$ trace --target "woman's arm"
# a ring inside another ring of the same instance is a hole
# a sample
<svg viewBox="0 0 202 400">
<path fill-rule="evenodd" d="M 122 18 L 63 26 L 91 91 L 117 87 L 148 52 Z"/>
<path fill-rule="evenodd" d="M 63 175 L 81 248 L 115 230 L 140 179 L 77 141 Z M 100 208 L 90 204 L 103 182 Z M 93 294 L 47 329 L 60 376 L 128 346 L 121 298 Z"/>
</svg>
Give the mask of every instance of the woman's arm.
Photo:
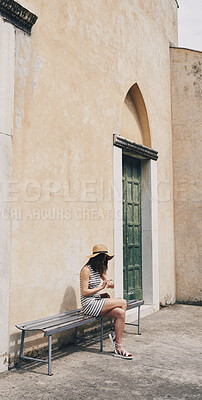
<svg viewBox="0 0 202 400">
<path fill-rule="evenodd" d="M 114 284 L 113 280 L 108 277 L 106 273 L 103 273 L 101 277 L 103 280 L 104 281 L 106 281 L 106 287 L 108 288 L 112 288 L 112 289 L 114 288 Z"/>
<path fill-rule="evenodd" d="M 107 284 L 108 283 L 104 280 L 102 284 L 96 288 L 90 289 L 88 289 L 89 279 L 90 275 L 90 271 L 88 267 L 87 266 L 83 268 L 81 272 L 81 292 L 84 297 L 93 295 L 94 294 L 105 288 Z"/>
</svg>

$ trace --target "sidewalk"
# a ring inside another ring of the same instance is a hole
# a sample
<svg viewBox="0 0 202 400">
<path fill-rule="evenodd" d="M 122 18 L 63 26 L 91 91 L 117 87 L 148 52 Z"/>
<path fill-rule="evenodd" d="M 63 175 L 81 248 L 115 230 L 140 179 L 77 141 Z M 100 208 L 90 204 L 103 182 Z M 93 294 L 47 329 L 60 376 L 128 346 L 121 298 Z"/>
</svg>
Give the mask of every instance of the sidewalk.
<svg viewBox="0 0 202 400">
<path fill-rule="evenodd" d="M 78 346 L 77 350 L 70 347 L 60 352 L 60 357 L 53 358 L 52 369 L 54 374 L 51 378 L 47 375 L 47 365 L 34 366 L 30 364 L 19 371 L 14 369 L 5 374 L 0 374 L 0 399 L 6 400 L 31 399 L 35 400 L 42 399 L 98 400 L 131 399 L 136 400 L 159 399 L 185 399 L 189 400 L 196 399 L 202 399 L 202 307 L 196 306 L 177 305 L 164 308 L 158 312 L 141 319 L 141 336 L 136 335 L 136 327 L 126 326 L 123 341 L 124 347 L 133 353 L 134 359 L 130 361 L 113 357 L 110 341 L 107 338 L 104 342 L 104 354 L 99 353 L 99 343 L 88 345 L 83 344 Z"/>
</svg>

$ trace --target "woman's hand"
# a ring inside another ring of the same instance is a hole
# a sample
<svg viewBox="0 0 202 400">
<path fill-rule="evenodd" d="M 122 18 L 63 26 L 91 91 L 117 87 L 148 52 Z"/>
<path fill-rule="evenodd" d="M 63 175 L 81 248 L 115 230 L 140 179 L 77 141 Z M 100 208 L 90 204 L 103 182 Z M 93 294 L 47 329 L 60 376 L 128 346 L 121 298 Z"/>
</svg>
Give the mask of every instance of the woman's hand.
<svg viewBox="0 0 202 400">
<path fill-rule="evenodd" d="M 104 280 L 102 281 L 106 281 L 106 288 L 110 288 L 112 289 L 114 288 L 114 284 L 113 280 L 108 277 L 107 274 L 104 274 L 100 277 Z"/>
<path fill-rule="evenodd" d="M 114 288 L 114 283 L 112 279 L 108 279 L 107 282 L 107 286 L 105 287 L 110 288 Z"/>
<path fill-rule="evenodd" d="M 100 287 L 99 285 L 100 290 L 104 289 L 107 285 L 107 281 L 105 280 L 104 279 L 102 283 Z"/>
<path fill-rule="evenodd" d="M 90 270 L 87 265 L 82 269 L 81 273 L 80 278 L 81 276 L 81 292 L 84 297 L 87 296 L 91 296 L 95 294 L 103 289 L 107 286 L 107 280 L 105 279 L 103 279 L 103 282 L 99 286 L 92 289 L 88 289 L 89 280 L 90 274 Z"/>
</svg>

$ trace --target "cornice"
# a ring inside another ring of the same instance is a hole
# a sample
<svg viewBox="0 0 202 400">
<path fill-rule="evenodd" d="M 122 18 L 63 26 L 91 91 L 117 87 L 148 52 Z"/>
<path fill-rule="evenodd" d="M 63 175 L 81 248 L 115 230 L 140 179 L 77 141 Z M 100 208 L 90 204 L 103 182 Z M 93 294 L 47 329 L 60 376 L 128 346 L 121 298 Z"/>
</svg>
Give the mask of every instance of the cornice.
<svg viewBox="0 0 202 400">
<path fill-rule="evenodd" d="M 143 145 L 138 144 L 130 140 L 115 134 L 113 136 L 113 144 L 117 147 L 121 148 L 126 152 L 132 153 L 144 159 L 150 159 L 157 160 L 158 158 L 158 152 L 151 148 L 147 147 Z"/>
<path fill-rule="evenodd" d="M 25 8 L 20 5 L 20 4 L 13 0 L 0 0 L 0 14 L 3 18 L 5 20 L 9 22 L 15 26 L 29 34 L 31 34 L 31 31 L 32 27 L 35 23 L 38 17 Z"/>
</svg>

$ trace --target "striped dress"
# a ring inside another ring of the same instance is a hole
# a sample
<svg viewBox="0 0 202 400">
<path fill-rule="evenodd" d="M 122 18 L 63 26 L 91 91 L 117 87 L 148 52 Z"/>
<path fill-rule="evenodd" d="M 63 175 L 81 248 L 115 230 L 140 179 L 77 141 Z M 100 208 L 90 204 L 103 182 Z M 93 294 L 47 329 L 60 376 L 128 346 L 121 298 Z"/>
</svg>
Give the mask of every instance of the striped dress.
<svg viewBox="0 0 202 400">
<path fill-rule="evenodd" d="M 105 303 L 106 299 L 107 298 L 101 298 L 99 292 L 96 293 L 90 296 L 83 296 L 81 290 L 81 277 L 80 279 L 80 292 L 81 300 L 82 312 L 85 314 L 94 316 L 98 316 L 100 313 Z M 88 289 L 92 289 L 98 287 L 101 283 L 101 278 L 98 272 L 96 272 L 88 265 L 90 269 L 90 273 Z"/>
</svg>

